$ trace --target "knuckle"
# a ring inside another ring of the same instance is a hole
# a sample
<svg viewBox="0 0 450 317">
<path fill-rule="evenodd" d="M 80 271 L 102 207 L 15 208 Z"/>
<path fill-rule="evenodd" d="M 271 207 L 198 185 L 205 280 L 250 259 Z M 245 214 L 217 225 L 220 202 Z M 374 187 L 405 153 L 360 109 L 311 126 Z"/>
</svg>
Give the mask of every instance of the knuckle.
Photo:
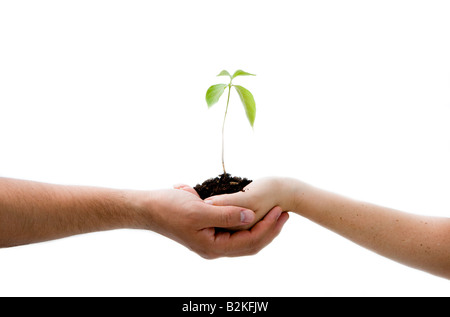
<svg viewBox="0 0 450 317">
<path fill-rule="evenodd" d="M 218 256 L 213 252 L 210 251 L 212 250 L 208 250 L 203 248 L 195 251 L 201 257 L 207 260 L 212 260 L 217 258 Z"/>
<path fill-rule="evenodd" d="M 249 254 L 251 255 L 255 255 L 259 253 L 260 252 L 262 248 L 258 246 L 257 248 L 256 246 L 251 249 Z"/>
<path fill-rule="evenodd" d="M 251 240 L 248 245 L 247 252 L 248 255 L 256 255 L 262 248 L 260 241 Z"/>
<path fill-rule="evenodd" d="M 200 255 L 205 259 L 208 260 L 213 260 L 219 257 L 216 255 L 214 255 L 209 253 L 207 254 Z"/>
<path fill-rule="evenodd" d="M 199 242 L 194 245 L 191 245 L 190 249 L 201 257 L 207 260 L 210 260 L 218 258 L 219 256 L 212 244 L 204 241 L 203 242 Z"/>
</svg>

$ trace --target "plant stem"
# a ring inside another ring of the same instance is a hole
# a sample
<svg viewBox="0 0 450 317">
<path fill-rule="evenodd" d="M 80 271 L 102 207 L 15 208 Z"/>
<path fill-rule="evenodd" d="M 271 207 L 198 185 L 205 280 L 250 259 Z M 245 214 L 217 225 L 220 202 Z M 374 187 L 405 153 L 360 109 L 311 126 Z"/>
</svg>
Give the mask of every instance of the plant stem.
<svg viewBox="0 0 450 317">
<path fill-rule="evenodd" d="M 230 97 L 231 89 L 231 82 L 230 80 L 229 89 L 227 103 L 224 117 L 222 129 L 222 163 L 224 175 L 226 175 L 226 173 L 224 161 L 224 135 L 225 121 L 227 114 Z"/>
</svg>

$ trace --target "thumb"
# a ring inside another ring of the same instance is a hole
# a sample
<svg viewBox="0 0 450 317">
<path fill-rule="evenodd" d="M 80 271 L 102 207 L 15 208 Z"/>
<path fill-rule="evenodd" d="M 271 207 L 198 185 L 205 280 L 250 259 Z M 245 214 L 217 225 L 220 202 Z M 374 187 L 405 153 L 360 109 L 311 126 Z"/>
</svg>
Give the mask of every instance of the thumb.
<svg viewBox="0 0 450 317">
<path fill-rule="evenodd" d="M 202 227 L 206 228 L 210 227 L 229 228 L 233 228 L 252 223 L 256 217 L 255 213 L 251 210 L 245 208 L 234 206 L 214 206 L 210 204 L 205 201 L 205 207 L 202 213 Z"/>
</svg>

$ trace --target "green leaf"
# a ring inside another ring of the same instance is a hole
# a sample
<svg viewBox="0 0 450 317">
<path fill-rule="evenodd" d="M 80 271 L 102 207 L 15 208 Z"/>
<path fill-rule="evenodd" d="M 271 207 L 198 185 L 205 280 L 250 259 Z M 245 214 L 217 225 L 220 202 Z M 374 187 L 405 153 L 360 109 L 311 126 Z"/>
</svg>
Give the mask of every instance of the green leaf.
<svg viewBox="0 0 450 317">
<path fill-rule="evenodd" d="M 254 98 L 250 91 L 243 87 L 238 85 L 233 85 L 238 93 L 245 109 L 247 117 L 249 121 L 251 126 L 253 127 L 255 119 L 256 113 L 256 106 Z"/>
<path fill-rule="evenodd" d="M 217 103 L 219 99 L 223 93 L 225 89 L 228 85 L 224 84 L 218 84 L 210 87 L 209 88 L 207 91 L 206 96 L 206 101 L 208 105 L 208 108 Z"/>
<path fill-rule="evenodd" d="M 220 73 L 216 76 L 229 76 L 231 79 L 231 76 L 228 71 L 224 70 L 222 70 L 221 73 Z"/>
<path fill-rule="evenodd" d="M 233 74 L 232 79 L 233 79 L 238 76 L 257 76 L 254 74 L 248 73 L 242 70 L 238 70 Z"/>
</svg>

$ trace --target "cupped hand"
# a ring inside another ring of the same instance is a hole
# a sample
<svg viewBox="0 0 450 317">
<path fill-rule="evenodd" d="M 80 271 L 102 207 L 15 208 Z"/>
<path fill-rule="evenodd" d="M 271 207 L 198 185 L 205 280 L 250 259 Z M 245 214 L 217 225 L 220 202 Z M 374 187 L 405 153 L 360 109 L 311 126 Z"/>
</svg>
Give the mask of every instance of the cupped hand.
<svg viewBox="0 0 450 317">
<path fill-rule="evenodd" d="M 153 230 L 162 234 L 184 245 L 204 258 L 211 259 L 222 257 L 231 257 L 256 254 L 273 240 L 280 232 L 283 225 L 288 220 L 288 215 L 282 213 L 281 208 L 273 208 L 264 219 L 260 221 L 249 230 L 235 232 L 220 230 L 216 228 L 234 228 L 254 223 L 255 217 L 254 212 L 244 207 L 236 206 L 220 206 L 206 203 L 198 197 L 194 189 L 188 187 L 182 188 L 178 185 L 178 189 L 164 190 L 158 192 L 156 213 L 152 221 Z"/>
</svg>

